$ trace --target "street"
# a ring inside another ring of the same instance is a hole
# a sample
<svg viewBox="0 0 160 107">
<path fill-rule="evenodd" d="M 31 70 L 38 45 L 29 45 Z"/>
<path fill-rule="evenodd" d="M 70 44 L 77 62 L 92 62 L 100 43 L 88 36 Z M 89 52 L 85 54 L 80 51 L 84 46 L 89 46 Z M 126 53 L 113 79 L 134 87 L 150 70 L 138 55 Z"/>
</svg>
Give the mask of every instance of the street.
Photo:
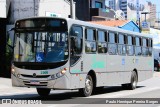
<svg viewBox="0 0 160 107">
<path fill-rule="evenodd" d="M 81 106 L 81 102 L 83 104 L 101 104 L 101 106 L 105 106 L 107 105 L 102 105 L 105 104 L 105 100 L 109 98 L 133 98 L 160 98 L 160 84 L 159 86 L 160 80 L 160 72 L 155 72 L 153 78 L 150 79 L 142 82 L 139 82 L 136 90 L 123 90 L 121 86 L 119 86 L 105 87 L 104 90 L 97 93 L 89 97 L 85 98 L 80 96 L 77 90 L 53 90 L 50 95 L 46 98 L 43 98 L 39 96 L 34 88 L 26 88 L 16 87 L 12 87 L 11 83 L 11 79 L 1 78 L 0 79 L 0 99 L 6 99 L 25 100 L 42 100 L 43 103 L 47 103 L 39 106 L 46 107 L 54 107 L 63 106 L 64 103 L 66 107 L 70 106 L 74 106 L 78 107 Z M 134 106 L 132 107 L 138 106 L 138 104 L 134 104 L 130 105 L 126 104 L 121 105 L 115 104 L 113 105 L 109 104 L 106 106 L 112 106 L 110 107 L 124 106 L 122 107 Z M 160 107 L 160 104 L 145 104 L 145 106 L 150 107 Z M 20 107 L 21 105 L 14 104 L 13 106 Z M 5 107 L 9 106 L 8 104 L 4 104 L 6 105 Z M 31 106 L 33 107 L 36 106 L 32 104 Z M 97 105 L 93 105 L 93 107 L 95 106 Z"/>
</svg>

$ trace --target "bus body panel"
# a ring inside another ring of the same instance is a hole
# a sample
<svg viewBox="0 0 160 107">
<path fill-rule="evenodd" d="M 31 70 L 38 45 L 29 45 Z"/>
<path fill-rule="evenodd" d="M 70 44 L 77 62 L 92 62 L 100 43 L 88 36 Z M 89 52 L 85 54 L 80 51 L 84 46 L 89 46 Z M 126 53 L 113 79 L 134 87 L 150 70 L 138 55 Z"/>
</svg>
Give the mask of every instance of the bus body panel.
<svg viewBox="0 0 160 107">
<path fill-rule="evenodd" d="M 153 75 L 153 65 L 152 67 L 153 63 L 153 58 L 151 57 L 136 57 L 136 63 L 135 61 L 136 65 L 136 68 L 138 72 L 138 80 L 141 81 L 151 78 Z"/>
<path fill-rule="evenodd" d="M 102 55 L 88 54 L 85 53 L 84 56 L 84 63 L 83 61 L 84 67 L 83 66 L 84 71 L 83 72 L 87 74 L 88 74 L 89 71 L 91 71 L 95 72 L 96 76 L 96 86 L 102 86 L 104 85 L 106 81 L 102 81 L 106 79 L 106 73 L 105 75 L 106 71 L 106 64 L 107 66 L 106 59 L 107 56 L 106 55 Z"/>
<path fill-rule="evenodd" d="M 109 78 L 113 81 L 113 84 L 122 84 L 123 82 L 123 74 L 125 74 L 125 69 L 124 71 L 125 65 L 125 56 L 113 55 L 107 55 L 107 76 L 109 72 L 109 75 L 114 75 Z"/>
</svg>

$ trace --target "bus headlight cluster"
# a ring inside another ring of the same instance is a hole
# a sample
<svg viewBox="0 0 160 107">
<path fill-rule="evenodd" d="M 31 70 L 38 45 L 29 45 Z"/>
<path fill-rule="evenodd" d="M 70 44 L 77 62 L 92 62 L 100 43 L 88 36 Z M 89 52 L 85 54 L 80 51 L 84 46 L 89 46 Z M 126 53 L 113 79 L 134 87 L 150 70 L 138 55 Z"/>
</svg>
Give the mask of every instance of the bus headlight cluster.
<svg viewBox="0 0 160 107">
<path fill-rule="evenodd" d="M 62 77 L 66 72 L 67 68 L 64 68 L 63 70 L 53 75 L 51 75 L 51 79 L 56 79 Z"/>
<path fill-rule="evenodd" d="M 12 65 L 11 69 L 11 73 L 15 75 L 16 72 L 14 66 Z"/>
<path fill-rule="evenodd" d="M 20 74 L 16 72 L 15 68 L 14 67 L 13 65 L 11 68 L 11 73 L 15 76 L 19 78 L 20 76 Z"/>
</svg>

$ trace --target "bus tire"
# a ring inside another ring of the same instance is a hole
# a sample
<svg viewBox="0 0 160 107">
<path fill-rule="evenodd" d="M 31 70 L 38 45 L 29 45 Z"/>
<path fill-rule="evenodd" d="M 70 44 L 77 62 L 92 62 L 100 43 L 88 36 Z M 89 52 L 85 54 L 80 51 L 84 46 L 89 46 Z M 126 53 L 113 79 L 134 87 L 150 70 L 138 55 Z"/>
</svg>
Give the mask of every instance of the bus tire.
<svg viewBox="0 0 160 107">
<path fill-rule="evenodd" d="M 122 84 L 122 88 L 125 89 L 133 90 L 136 89 L 138 80 L 138 77 L 135 71 L 132 71 L 131 76 L 130 83 L 128 84 Z"/>
<path fill-rule="evenodd" d="M 37 88 L 37 92 L 40 96 L 45 97 L 49 95 L 50 94 L 50 90 L 52 89 L 42 88 Z"/>
<path fill-rule="evenodd" d="M 136 89 L 137 85 L 138 79 L 137 73 L 134 71 L 132 71 L 131 78 L 131 83 L 128 84 L 128 88 L 131 90 L 132 90 Z"/>
<path fill-rule="evenodd" d="M 93 88 L 93 80 L 91 76 L 89 75 L 87 75 L 85 82 L 85 87 L 81 89 L 79 89 L 80 95 L 86 97 L 90 96 L 92 94 Z"/>
</svg>

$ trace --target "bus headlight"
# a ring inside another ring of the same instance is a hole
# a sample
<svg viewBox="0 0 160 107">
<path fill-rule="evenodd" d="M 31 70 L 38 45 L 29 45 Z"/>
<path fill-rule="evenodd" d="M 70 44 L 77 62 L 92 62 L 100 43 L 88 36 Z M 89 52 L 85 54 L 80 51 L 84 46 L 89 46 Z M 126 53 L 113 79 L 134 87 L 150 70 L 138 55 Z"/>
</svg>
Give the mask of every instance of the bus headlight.
<svg viewBox="0 0 160 107">
<path fill-rule="evenodd" d="M 16 72 L 15 68 L 14 67 L 13 65 L 11 68 L 11 73 L 15 76 L 19 78 L 20 78 L 20 74 Z"/>
<path fill-rule="evenodd" d="M 51 75 L 51 79 L 56 79 L 62 77 L 66 72 L 67 68 L 65 68 L 59 72 L 55 74 Z"/>
<path fill-rule="evenodd" d="M 11 69 L 11 73 L 15 76 L 16 76 L 16 72 L 14 66 L 12 65 Z"/>
<path fill-rule="evenodd" d="M 15 71 L 14 66 L 11 67 L 11 72 L 14 73 Z"/>
<path fill-rule="evenodd" d="M 12 73 L 16 71 L 15 70 L 14 68 L 11 68 L 11 71 Z"/>
</svg>

